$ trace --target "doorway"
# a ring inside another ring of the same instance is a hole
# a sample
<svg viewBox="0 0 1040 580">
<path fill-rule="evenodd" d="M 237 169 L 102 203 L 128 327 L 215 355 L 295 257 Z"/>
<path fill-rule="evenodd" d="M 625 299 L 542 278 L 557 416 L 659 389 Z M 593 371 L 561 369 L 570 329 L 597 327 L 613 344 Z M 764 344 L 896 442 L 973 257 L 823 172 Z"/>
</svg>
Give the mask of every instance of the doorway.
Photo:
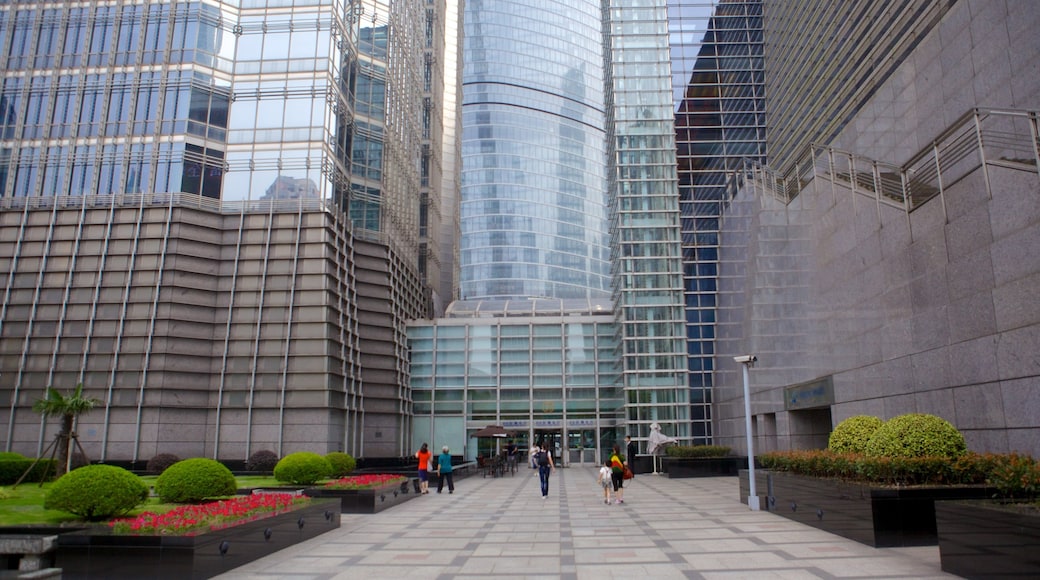
<svg viewBox="0 0 1040 580">
<path fill-rule="evenodd" d="M 534 437 L 531 445 L 542 443 L 551 451 L 553 460 L 558 467 L 562 467 L 565 463 L 562 458 L 562 443 L 563 443 L 561 430 L 557 429 L 534 429 Z"/>
</svg>

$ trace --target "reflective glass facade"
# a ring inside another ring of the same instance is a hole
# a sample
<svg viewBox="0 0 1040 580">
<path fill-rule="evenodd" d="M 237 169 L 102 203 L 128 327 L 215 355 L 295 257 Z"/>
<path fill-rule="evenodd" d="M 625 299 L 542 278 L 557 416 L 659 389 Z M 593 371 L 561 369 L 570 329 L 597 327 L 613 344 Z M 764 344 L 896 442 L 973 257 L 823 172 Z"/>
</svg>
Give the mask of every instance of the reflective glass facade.
<svg viewBox="0 0 1040 580">
<path fill-rule="evenodd" d="M 544 437 L 566 453 L 562 463 L 593 462 L 615 443 L 622 404 L 615 325 L 610 314 L 596 314 L 610 309 L 583 301 L 503 301 L 456 302 L 452 306 L 451 317 L 410 327 L 411 368 L 416 445 L 434 438 L 437 446 L 445 444 L 469 459 L 492 451 L 486 442 L 468 438 L 468 434 L 486 425 L 497 424 L 515 432 L 521 448 Z"/>
<path fill-rule="evenodd" d="M 463 168 L 461 194 L 460 293 L 461 299 L 544 297 L 567 299 L 609 298 L 610 287 L 602 26 L 599 0 L 486 0 L 467 3 L 464 16 L 463 81 Z"/>
<path fill-rule="evenodd" d="M 669 29 L 671 40 L 671 59 L 681 217 L 687 348 L 693 435 L 695 442 L 710 442 L 712 437 L 711 415 L 718 291 L 719 219 L 727 198 L 727 173 L 740 169 L 745 158 L 765 160 L 765 108 L 761 0 L 729 0 L 717 1 L 669 0 Z"/>
<path fill-rule="evenodd" d="M 432 279 L 420 264 L 421 208 L 429 215 L 442 180 L 422 167 L 440 158 L 439 53 L 443 48 L 444 1 L 318 0 L 114 0 L 110 2 L 0 2 L 0 294 L 0 404 L 10 405 L 0 418 L 6 447 L 40 451 L 48 428 L 30 408 L 46 384 L 65 389 L 82 381 L 87 394 L 105 403 L 80 425 L 81 441 L 94 459 L 142 461 L 159 451 L 240 461 L 255 449 L 332 451 L 392 457 L 406 452 L 412 422 L 405 332 L 407 321 L 429 315 Z M 426 239 L 424 253 L 439 254 L 435 240 Z"/>
<path fill-rule="evenodd" d="M 659 422 L 665 434 L 682 439 L 690 438 L 690 410 L 686 374 L 678 186 L 676 172 L 675 141 L 669 58 L 668 12 L 665 1 L 611 0 L 607 14 L 610 78 L 608 85 L 611 158 L 616 160 L 610 179 L 613 199 L 612 232 L 616 309 L 623 360 L 623 382 L 626 404 L 627 432 L 640 441 L 648 437 L 651 423 Z"/>
</svg>

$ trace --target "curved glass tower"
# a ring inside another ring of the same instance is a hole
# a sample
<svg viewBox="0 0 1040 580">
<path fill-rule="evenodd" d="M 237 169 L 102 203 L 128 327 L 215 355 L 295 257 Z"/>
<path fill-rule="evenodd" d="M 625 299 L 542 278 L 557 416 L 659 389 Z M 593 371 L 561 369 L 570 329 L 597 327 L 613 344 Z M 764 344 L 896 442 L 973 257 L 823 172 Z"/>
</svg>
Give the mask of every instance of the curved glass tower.
<svg viewBox="0 0 1040 580">
<path fill-rule="evenodd" d="M 600 0 L 485 0 L 466 4 L 463 85 L 463 165 L 461 194 L 460 299 L 549 297 L 559 299 L 610 298 L 609 232 L 606 173 L 606 147 L 601 4 Z"/>
</svg>

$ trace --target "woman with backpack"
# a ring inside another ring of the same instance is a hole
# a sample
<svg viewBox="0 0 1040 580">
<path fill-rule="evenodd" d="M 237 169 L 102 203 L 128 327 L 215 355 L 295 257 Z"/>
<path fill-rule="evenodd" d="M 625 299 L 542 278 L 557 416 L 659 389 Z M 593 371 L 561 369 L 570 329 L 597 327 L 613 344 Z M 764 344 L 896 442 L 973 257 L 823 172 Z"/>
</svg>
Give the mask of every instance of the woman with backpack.
<svg viewBox="0 0 1040 580">
<path fill-rule="evenodd" d="M 555 471 L 555 467 L 553 461 L 551 453 L 544 443 L 540 441 L 537 446 L 538 450 L 535 456 L 535 463 L 537 463 L 541 487 L 541 493 L 544 500 L 548 494 L 548 485 L 550 473 Z"/>
<path fill-rule="evenodd" d="M 611 469 L 611 479 L 615 496 L 615 503 L 620 504 L 624 503 L 623 497 L 624 493 L 623 489 L 624 473 L 625 466 L 624 457 L 620 455 L 620 449 L 618 445 L 614 445 L 610 459 Z"/>
</svg>

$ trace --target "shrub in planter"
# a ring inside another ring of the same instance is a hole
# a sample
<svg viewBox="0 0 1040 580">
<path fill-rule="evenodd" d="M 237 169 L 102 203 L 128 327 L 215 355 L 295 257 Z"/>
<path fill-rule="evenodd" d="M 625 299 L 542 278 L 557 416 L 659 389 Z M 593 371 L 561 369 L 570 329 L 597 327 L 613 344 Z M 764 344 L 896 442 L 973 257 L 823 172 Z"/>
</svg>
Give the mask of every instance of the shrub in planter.
<svg viewBox="0 0 1040 580">
<path fill-rule="evenodd" d="M 987 483 L 995 487 L 1002 498 L 1011 499 L 1031 499 L 1040 495 L 1040 462 L 1027 455 L 1021 455 L 1014 453 L 1000 456 L 992 467 L 987 478 Z"/>
<path fill-rule="evenodd" d="M 962 434 L 951 424 L 942 418 L 932 415 L 915 413 L 898 416 L 888 420 L 870 438 L 864 450 L 865 455 L 876 457 L 898 457 L 902 458 L 925 457 L 934 457 L 957 458 L 966 452 L 966 443 Z"/>
<path fill-rule="evenodd" d="M 343 477 L 349 475 L 356 467 L 356 461 L 351 455 L 340 452 L 332 452 L 325 455 L 325 457 L 329 462 L 332 468 L 330 475 L 332 477 Z"/>
<path fill-rule="evenodd" d="M 179 457 L 173 454 L 163 453 L 156 455 L 149 460 L 146 467 L 148 473 L 156 475 L 160 475 L 168 468 L 181 460 Z"/>
<path fill-rule="evenodd" d="M 136 475 L 119 467 L 107 465 L 89 465 L 74 470 L 59 478 L 46 493 L 44 504 L 44 508 L 69 512 L 90 521 L 104 520 L 127 512 L 144 502 L 148 496 L 148 488 Z"/>
<path fill-rule="evenodd" d="M 248 471 L 261 472 L 269 472 L 273 471 L 279 460 L 278 456 L 275 452 L 268 450 L 258 450 L 250 455 L 246 462 L 245 466 Z"/>
<path fill-rule="evenodd" d="M 155 491 L 162 501 L 168 503 L 193 503 L 208 499 L 235 495 L 237 488 L 236 480 L 230 470 L 222 464 L 214 460 L 206 458 L 194 458 L 181 461 L 167 468 L 156 480 Z"/>
<path fill-rule="evenodd" d="M 724 457 L 729 455 L 731 448 L 726 446 L 712 445 L 680 446 L 670 445 L 665 448 L 665 452 L 668 457 L 685 458 L 709 458 Z"/>
<path fill-rule="evenodd" d="M 834 429 L 829 437 L 828 450 L 839 453 L 864 453 L 867 442 L 884 423 L 880 418 L 866 415 L 856 415 L 848 418 L 840 422 Z"/>
<path fill-rule="evenodd" d="M 280 482 L 286 482 L 299 485 L 308 485 L 325 478 L 332 472 L 332 466 L 327 459 L 313 452 L 296 452 L 288 455 L 280 460 L 274 469 L 274 476 Z"/>
</svg>

